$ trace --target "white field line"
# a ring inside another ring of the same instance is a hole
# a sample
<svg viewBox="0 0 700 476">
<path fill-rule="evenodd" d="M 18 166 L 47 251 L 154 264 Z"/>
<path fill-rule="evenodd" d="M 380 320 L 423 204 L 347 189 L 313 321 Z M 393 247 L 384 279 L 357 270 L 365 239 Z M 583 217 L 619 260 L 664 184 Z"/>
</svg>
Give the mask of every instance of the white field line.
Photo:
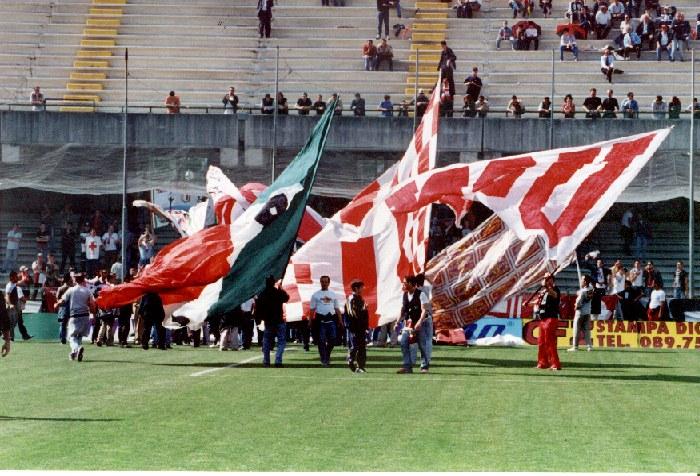
<svg viewBox="0 0 700 476">
<path fill-rule="evenodd" d="M 233 368 L 249 363 L 262 358 L 262 353 L 254 356 L 250 357 L 239 362 L 235 362 L 229 365 L 222 367 L 217 367 L 211 368 L 193 373 L 189 376 L 194 377 L 198 377 L 213 373 L 224 369 Z"/>
</svg>

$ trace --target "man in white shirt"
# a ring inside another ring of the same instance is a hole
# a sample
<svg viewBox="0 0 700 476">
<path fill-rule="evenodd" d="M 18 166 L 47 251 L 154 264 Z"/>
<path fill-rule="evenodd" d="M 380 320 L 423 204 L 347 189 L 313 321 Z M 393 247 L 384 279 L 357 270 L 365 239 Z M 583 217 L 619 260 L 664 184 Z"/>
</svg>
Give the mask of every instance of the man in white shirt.
<svg viewBox="0 0 700 476">
<path fill-rule="evenodd" d="M 612 27 L 612 14 L 608 10 L 607 6 L 602 5 L 596 14 L 595 18 L 596 24 L 595 31 L 596 29 L 596 36 L 598 40 L 606 39 Z"/>
<path fill-rule="evenodd" d="M 572 52 L 576 62 L 578 61 L 578 50 L 575 36 L 569 30 L 565 30 L 561 37 L 560 42 L 560 61 L 564 61 L 564 51 L 570 51 Z"/>
<path fill-rule="evenodd" d="M 318 332 L 319 340 L 318 345 L 321 362 L 324 367 L 330 367 L 330 357 L 336 340 L 338 324 L 341 320 L 341 312 L 337 297 L 334 292 L 329 290 L 330 282 L 330 276 L 322 276 L 320 279 L 321 289 L 317 291 L 312 295 L 310 303 L 311 318 L 318 327 Z"/>
<path fill-rule="evenodd" d="M 20 243 L 22 238 L 22 234 L 20 230 L 20 226 L 18 224 L 14 224 L 13 228 L 8 232 L 5 258 L 2 269 L 2 273 L 15 270 L 17 263 L 17 259 Z"/>
<path fill-rule="evenodd" d="M 88 235 L 85 239 L 86 272 L 88 279 L 93 278 L 97 273 L 99 266 L 100 249 L 103 244 L 101 238 L 96 233 L 95 229 L 93 227 Z"/>
<path fill-rule="evenodd" d="M 647 317 L 648 321 L 660 321 L 665 309 L 666 303 L 666 296 L 664 291 L 658 281 L 654 281 L 654 285 L 650 295 L 649 306 L 647 312 Z"/>
<path fill-rule="evenodd" d="M 30 340 L 32 337 L 28 332 L 23 322 L 22 310 L 23 304 L 26 300 L 23 291 L 18 285 L 18 275 L 16 271 L 10 271 L 9 280 L 5 288 L 5 295 L 4 297 L 11 328 L 10 327 L 11 340 L 14 340 L 14 326 L 18 327 L 23 340 Z"/>
<path fill-rule="evenodd" d="M 105 268 L 109 269 L 113 263 L 115 263 L 118 254 L 118 250 L 120 242 L 119 234 L 116 233 L 113 225 L 109 225 L 107 232 L 102 236 L 102 242 L 104 246 Z M 117 276 L 120 278 L 122 276 Z"/>
</svg>

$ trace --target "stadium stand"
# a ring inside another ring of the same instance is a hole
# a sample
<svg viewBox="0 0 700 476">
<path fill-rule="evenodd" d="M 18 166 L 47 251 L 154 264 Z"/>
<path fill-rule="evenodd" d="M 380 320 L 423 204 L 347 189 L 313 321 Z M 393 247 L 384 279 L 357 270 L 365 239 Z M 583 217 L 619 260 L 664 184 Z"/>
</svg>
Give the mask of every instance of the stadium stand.
<svg viewBox="0 0 700 476">
<path fill-rule="evenodd" d="M 317 0 L 283 0 L 274 10 L 272 39 L 258 40 L 255 2 L 248 0 L 130 0 L 105 0 L 60 2 L 11 0 L 0 2 L 0 102 L 26 101 L 32 85 L 39 84 L 48 98 L 100 101 L 102 108 L 118 108 L 123 102 L 123 47 L 130 48 L 130 103 L 135 106 L 160 105 L 169 90 L 175 90 L 182 100 L 184 111 L 189 106 L 219 107 L 220 97 L 234 84 L 244 105 L 255 108 L 263 95 L 274 90 L 275 46 L 280 46 L 280 88 L 292 104 L 304 90 L 312 97 L 338 92 L 347 102 L 358 90 L 367 100 L 368 110 L 378 105 L 383 94 L 391 94 L 395 102 L 412 98 L 415 81 L 415 51 L 420 49 L 419 86 L 430 87 L 436 76 L 436 51 L 439 40 L 445 37 L 459 59 L 455 79 L 458 85 L 475 64 L 479 68 L 492 109 L 504 107 L 512 94 L 518 94 L 528 110 L 533 111 L 543 96 L 550 94 L 552 48 L 558 48 L 555 26 L 564 22 L 564 2 L 555 2 L 552 18 L 544 19 L 536 6 L 532 19 L 542 27 L 539 51 L 496 50 L 495 37 L 503 20 L 514 21 L 506 0 L 486 0 L 472 19 L 458 19 L 448 3 L 402 1 L 404 16 L 399 20 L 392 8 L 390 25 L 403 24 L 412 32 L 413 40 L 391 36 L 395 62 L 394 71 L 363 72 L 360 52 L 363 41 L 376 35 L 376 6 L 373 0 L 350 0 L 345 7 L 321 7 Z M 615 77 L 613 87 L 619 100 L 629 91 L 634 91 L 642 110 L 647 110 L 656 95 L 680 97 L 684 108 L 689 104 L 689 62 L 656 62 L 652 52 L 643 52 L 641 61 L 617 62 L 626 73 Z M 572 93 L 577 104 L 581 104 L 591 86 L 603 93 L 608 86 L 599 70 L 599 49 L 613 40 L 614 30 L 607 40 L 579 40 L 581 62 L 559 62 L 556 54 L 554 106 L 557 110 L 565 94 Z M 672 3 L 692 21 L 699 9 L 696 0 L 677 0 Z"/>
</svg>

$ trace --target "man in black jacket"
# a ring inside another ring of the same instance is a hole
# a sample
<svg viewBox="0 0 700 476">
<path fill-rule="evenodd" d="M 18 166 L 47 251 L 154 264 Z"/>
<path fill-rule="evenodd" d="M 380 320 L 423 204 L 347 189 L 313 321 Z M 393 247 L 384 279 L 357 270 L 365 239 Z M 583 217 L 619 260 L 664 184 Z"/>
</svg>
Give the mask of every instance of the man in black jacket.
<svg viewBox="0 0 700 476">
<path fill-rule="evenodd" d="M 257 322 L 264 322 L 263 346 L 262 350 L 263 354 L 263 367 L 270 367 L 270 351 L 275 338 L 277 339 L 275 361 L 275 367 L 282 367 L 282 358 L 286 344 L 286 325 L 283 319 L 283 304 L 289 300 L 289 295 L 283 290 L 275 286 L 275 279 L 273 275 L 266 278 L 265 289 L 257 296 L 255 307 L 255 316 Z"/>
<path fill-rule="evenodd" d="M 454 83 L 453 72 L 456 67 L 456 60 L 457 58 L 452 49 L 448 47 L 446 41 L 442 40 L 440 44 L 442 49 L 438 69 L 441 73 L 442 78 L 448 80 L 449 84 L 450 96 L 455 96 L 455 87 Z"/>
<path fill-rule="evenodd" d="M 141 344 L 143 349 L 148 351 L 149 345 L 150 334 L 153 326 L 156 326 L 157 342 L 157 347 L 162 350 L 166 349 L 165 341 L 166 335 L 166 331 L 162 323 L 165 318 L 165 314 L 162 301 L 160 297 L 157 293 L 151 292 L 144 295 L 141 299 L 138 312 L 140 313 L 143 319 L 143 327 L 140 339 Z"/>
<path fill-rule="evenodd" d="M 346 313 L 348 321 L 348 326 L 351 333 L 351 341 L 349 346 L 348 363 L 350 370 L 357 373 L 365 373 L 366 357 L 366 334 L 369 324 L 369 316 L 366 304 L 362 296 L 365 284 L 361 281 L 355 281 L 350 285 L 353 293 L 348 299 L 346 303 Z"/>
<path fill-rule="evenodd" d="M 266 38 L 270 38 L 271 30 L 272 9 L 273 5 L 273 0 L 258 0 L 257 9 L 257 15 L 259 19 L 259 37 L 263 39 L 263 34 Z"/>
<path fill-rule="evenodd" d="M 385 30 L 384 38 L 387 39 L 389 38 L 389 21 L 390 15 L 389 11 L 392 4 L 390 0 L 377 0 L 376 4 L 377 8 L 377 22 L 378 20 L 377 31 L 378 31 L 376 39 L 379 40 L 382 36 L 382 25 L 384 25 L 384 32 Z"/>
</svg>

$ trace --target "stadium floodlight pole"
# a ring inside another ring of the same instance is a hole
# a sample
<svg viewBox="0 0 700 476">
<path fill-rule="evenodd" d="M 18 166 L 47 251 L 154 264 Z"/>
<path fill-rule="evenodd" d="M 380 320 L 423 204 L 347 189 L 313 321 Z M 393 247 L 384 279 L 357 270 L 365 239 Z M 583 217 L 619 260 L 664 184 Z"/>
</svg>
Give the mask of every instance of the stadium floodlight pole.
<svg viewBox="0 0 700 476">
<path fill-rule="evenodd" d="M 415 70 L 414 93 L 414 99 L 413 103 L 414 107 L 413 122 L 413 129 L 415 132 L 417 125 L 417 96 L 418 86 L 419 64 L 419 48 L 416 49 Z"/>
<path fill-rule="evenodd" d="M 275 82 L 275 95 L 273 103 L 274 104 L 273 119 L 273 142 L 272 146 L 271 169 L 271 184 L 275 179 L 275 170 L 277 146 L 277 126 L 278 106 L 279 84 L 279 44 L 276 48 Z"/>
<path fill-rule="evenodd" d="M 127 247 L 127 130 L 128 108 L 128 48 L 126 48 L 124 56 L 125 64 L 125 93 L 123 113 L 123 154 L 122 187 L 122 201 L 121 230 L 121 281 L 124 282 L 128 270 L 126 257 Z"/>
<path fill-rule="evenodd" d="M 688 298 L 692 298 L 694 293 L 694 234 L 694 164 L 695 130 L 695 106 L 694 102 L 695 94 L 695 70 L 694 49 L 691 49 L 691 110 L 690 125 L 689 148 L 689 232 L 688 281 Z"/>
<path fill-rule="evenodd" d="M 550 110 L 549 133 L 549 148 L 550 150 L 554 148 L 554 105 L 555 97 L 554 99 L 555 89 L 555 49 L 552 49 L 551 62 L 551 89 Z"/>
</svg>

